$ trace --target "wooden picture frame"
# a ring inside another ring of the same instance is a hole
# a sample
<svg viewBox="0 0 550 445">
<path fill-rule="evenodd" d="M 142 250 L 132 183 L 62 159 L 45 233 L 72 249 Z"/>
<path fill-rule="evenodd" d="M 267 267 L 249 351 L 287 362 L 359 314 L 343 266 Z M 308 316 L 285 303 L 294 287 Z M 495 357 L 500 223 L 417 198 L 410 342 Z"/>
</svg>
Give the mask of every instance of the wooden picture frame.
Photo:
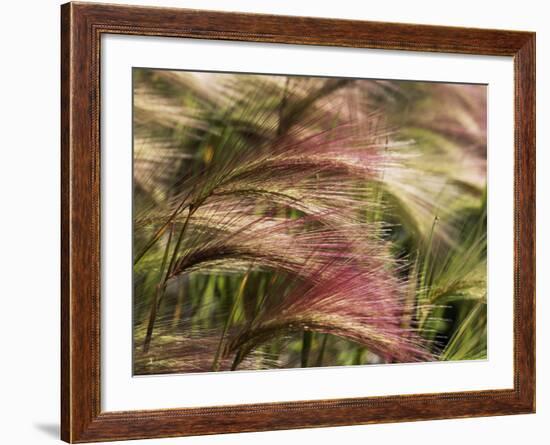
<svg viewBox="0 0 550 445">
<path fill-rule="evenodd" d="M 535 412 L 535 33 L 524 32 L 264 15 L 69 2 L 61 7 L 61 123 L 62 169 L 61 188 L 62 209 L 61 280 L 61 438 L 69 443 L 315 427 L 528 413 Z M 100 401 L 100 181 L 100 39 L 103 34 L 118 34 L 244 41 L 486 55 L 513 56 L 515 72 L 515 184 L 514 247 L 514 389 L 274 403 L 126 412 L 102 412 Z"/>
</svg>

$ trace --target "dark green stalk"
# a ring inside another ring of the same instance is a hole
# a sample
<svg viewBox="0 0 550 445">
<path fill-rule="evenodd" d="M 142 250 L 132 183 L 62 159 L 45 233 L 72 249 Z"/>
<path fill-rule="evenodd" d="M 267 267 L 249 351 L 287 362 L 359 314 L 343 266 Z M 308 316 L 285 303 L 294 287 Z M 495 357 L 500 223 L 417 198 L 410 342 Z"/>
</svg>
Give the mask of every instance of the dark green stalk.
<svg viewBox="0 0 550 445">
<path fill-rule="evenodd" d="M 249 328 L 253 324 L 257 317 L 267 297 L 270 288 L 273 284 L 275 280 L 275 276 L 274 274 L 266 285 L 261 297 L 257 301 L 254 315 L 249 322 Z M 243 351 L 243 349 L 239 348 L 235 356 L 233 363 L 231 367 L 231 371 L 236 370 L 238 366 L 242 361 L 246 355 Z"/>
<path fill-rule="evenodd" d="M 373 223 L 377 223 L 379 221 L 381 214 L 381 208 L 383 197 L 383 191 L 382 189 L 384 181 L 385 173 L 385 169 L 382 170 L 379 181 L 377 181 L 375 185 L 376 193 L 374 204 L 375 208 L 373 214 Z M 386 138 L 385 147 L 385 154 L 388 150 L 388 145 L 389 141 L 387 136 Z"/>
<path fill-rule="evenodd" d="M 312 332 L 308 331 L 304 331 L 303 334 L 302 340 L 301 363 L 301 367 L 304 368 L 308 367 L 309 358 L 310 350 L 311 352 L 312 336 Z"/>
<path fill-rule="evenodd" d="M 156 287 L 156 289 L 151 307 L 150 313 L 143 350 L 146 354 L 148 352 L 151 340 L 158 308 L 159 304 L 160 296 L 164 289 L 166 281 L 164 274 L 165 269 L 171 242 L 173 233 L 173 223 L 169 233 L 169 237 L 165 249 L 161 265 L 160 274 L 160 278 L 159 282 Z"/>
<path fill-rule="evenodd" d="M 317 359 L 316 364 L 317 367 L 321 367 L 323 363 L 326 347 L 328 339 L 328 335 L 326 333 L 323 337 L 323 338 L 319 354 Z"/>
<path fill-rule="evenodd" d="M 356 349 L 353 364 L 356 365 L 361 365 L 363 362 L 363 354 L 365 351 L 365 349 L 361 347 L 360 347 Z"/>
<path fill-rule="evenodd" d="M 407 291 L 405 299 L 405 311 L 403 315 L 402 324 L 403 328 L 410 328 L 413 323 L 413 317 L 417 316 L 417 314 L 414 314 L 414 309 L 416 305 L 416 298 L 418 287 L 419 252 L 417 248 L 414 262 L 410 271 L 408 275 L 408 282 Z"/>
<path fill-rule="evenodd" d="M 249 275 L 248 271 L 243 278 L 240 285 L 238 293 L 235 299 L 233 300 L 229 315 L 225 323 L 218 345 L 212 366 L 212 371 L 218 371 L 220 366 L 220 360 L 224 341 L 228 331 L 232 323 L 239 303 L 242 297 Z"/>
<path fill-rule="evenodd" d="M 437 215 L 434 218 L 431 228 L 430 233 L 427 244 L 425 257 L 424 258 L 422 272 L 420 278 L 420 287 L 419 291 L 420 299 L 419 297 L 418 318 L 421 326 L 423 325 L 428 314 L 424 312 L 422 308 L 427 302 L 428 290 L 427 292 L 426 286 L 428 281 L 428 277 L 427 277 L 430 265 L 431 259 L 431 254 L 433 242 L 433 237 L 435 230 L 436 225 L 439 219 Z"/>
<path fill-rule="evenodd" d="M 242 351 L 242 349 L 239 349 L 236 354 L 233 362 L 231 367 L 231 371 L 235 371 L 241 362 L 244 357 Z"/>
<path fill-rule="evenodd" d="M 182 242 L 191 217 L 196 210 L 197 207 L 194 207 L 193 204 L 189 204 L 188 209 L 188 213 L 183 226 L 181 230 L 169 264 L 166 275 L 166 279 L 168 279 L 173 271 L 173 267 Z"/>
</svg>

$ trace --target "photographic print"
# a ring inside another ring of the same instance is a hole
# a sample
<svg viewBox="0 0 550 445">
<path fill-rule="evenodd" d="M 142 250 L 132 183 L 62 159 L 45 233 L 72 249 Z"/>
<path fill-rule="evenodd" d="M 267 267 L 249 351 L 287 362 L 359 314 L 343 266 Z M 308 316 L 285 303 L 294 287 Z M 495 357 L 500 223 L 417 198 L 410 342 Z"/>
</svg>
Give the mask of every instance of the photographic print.
<svg viewBox="0 0 550 445">
<path fill-rule="evenodd" d="M 384 364 L 487 359 L 487 274 L 486 270 L 487 194 L 487 127 L 486 85 L 394 80 L 198 72 L 142 68 L 133 68 L 133 374 L 144 375 Z"/>
<path fill-rule="evenodd" d="M 93 442 L 534 413 L 536 409 L 535 274 L 536 177 L 535 32 L 518 31 L 119 5 L 68 3 L 61 6 L 61 383 L 61 438 L 68 442 Z"/>
</svg>

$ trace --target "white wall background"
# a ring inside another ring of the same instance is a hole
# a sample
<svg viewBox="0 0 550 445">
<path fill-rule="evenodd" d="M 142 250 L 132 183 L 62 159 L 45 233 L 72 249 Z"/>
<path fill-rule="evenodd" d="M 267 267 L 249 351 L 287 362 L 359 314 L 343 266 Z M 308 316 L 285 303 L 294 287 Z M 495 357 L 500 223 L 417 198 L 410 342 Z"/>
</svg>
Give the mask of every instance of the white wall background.
<svg viewBox="0 0 550 445">
<path fill-rule="evenodd" d="M 58 441 L 59 391 L 59 6 L 59 0 L 6 1 L 2 6 L 0 86 L 0 146 L 2 150 L 0 168 L 0 392 L 0 443 L 36 445 Z M 537 32 L 538 183 L 538 307 L 537 414 L 494 418 L 453 420 L 217 436 L 194 438 L 151 440 L 151 444 L 216 444 L 347 443 L 465 444 L 469 443 L 532 444 L 546 443 L 550 414 L 550 362 L 548 343 L 550 336 L 550 305 L 546 299 L 550 281 L 543 276 L 550 262 L 550 234 L 542 228 L 550 213 L 549 201 L 544 192 L 550 188 L 550 180 L 543 168 L 549 164 L 550 131 L 545 123 L 550 119 L 550 30 L 546 2 L 536 0 L 485 2 L 466 0 L 456 2 L 395 0 L 386 2 L 282 0 L 184 0 L 180 1 L 156 0 L 117 1 L 127 3 L 283 14 L 334 17 L 386 21 L 531 30 Z"/>
</svg>

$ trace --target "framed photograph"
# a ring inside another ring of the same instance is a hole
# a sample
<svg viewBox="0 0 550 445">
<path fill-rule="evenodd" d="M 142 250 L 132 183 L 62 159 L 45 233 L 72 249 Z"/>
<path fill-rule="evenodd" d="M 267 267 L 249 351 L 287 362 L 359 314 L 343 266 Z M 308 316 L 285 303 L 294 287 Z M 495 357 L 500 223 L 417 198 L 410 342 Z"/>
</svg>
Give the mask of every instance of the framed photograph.
<svg viewBox="0 0 550 445">
<path fill-rule="evenodd" d="M 62 407 L 61 436 L 66 442 L 86 442 L 527 413 L 535 412 L 535 33 L 523 32 L 67 2 L 61 9 L 62 195 Z"/>
</svg>

